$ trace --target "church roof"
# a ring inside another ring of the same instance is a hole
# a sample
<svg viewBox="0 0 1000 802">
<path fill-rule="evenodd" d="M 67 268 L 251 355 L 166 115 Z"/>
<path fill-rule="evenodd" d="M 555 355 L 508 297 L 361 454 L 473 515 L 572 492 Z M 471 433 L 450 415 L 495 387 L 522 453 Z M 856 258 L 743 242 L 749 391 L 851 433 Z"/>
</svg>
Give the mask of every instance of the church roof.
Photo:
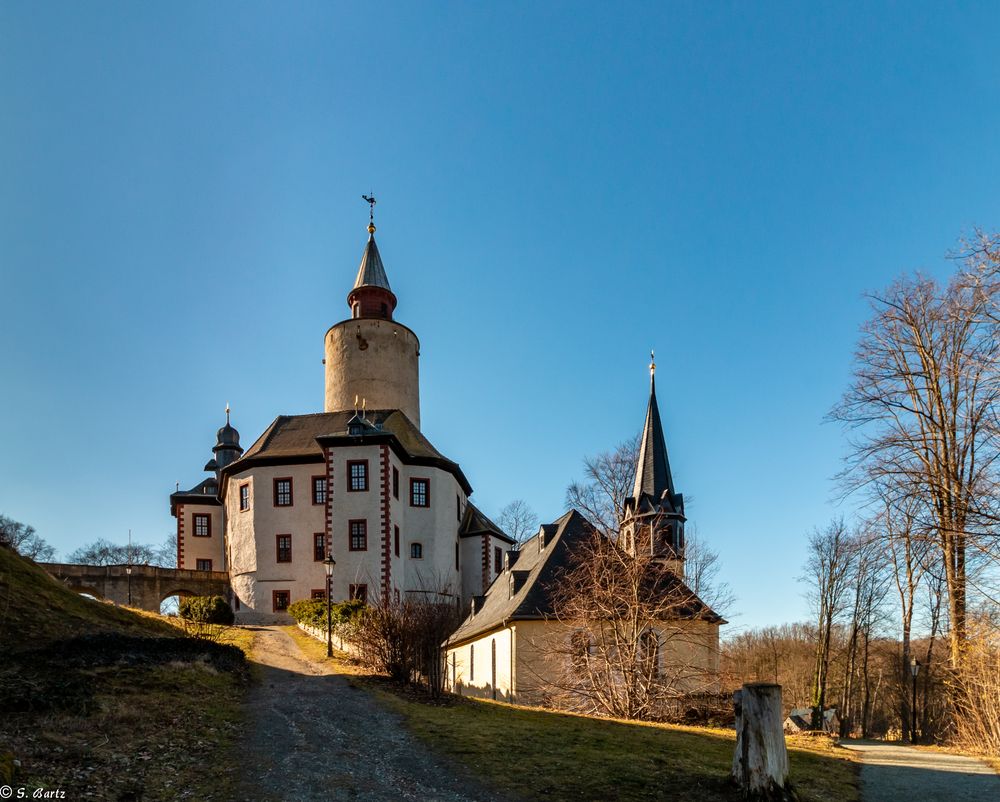
<svg viewBox="0 0 1000 802">
<path fill-rule="evenodd" d="M 453 473 L 469 495 L 473 490 L 458 465 L 441 454 L 401 410 L 367 410 L 365 419 L 371 425 L 365 434 L 351 437 L 348 430 L 348 423 L 356 414 L 354 410 L 291 416 L 279 415 L 240 458 L 225 468 L 225 474 L 236 473 L 258 464 L 290 464 L 308 462 L 323 462 L 323 450 L 319 437 L 334 444 L 343 439 L 345 444 L 361 439 L 365 442 L 385 441 L 396 447 L 404 461 L 421 464 L 430 464 Z"/>
<path fill-rule="evenodd" d="M 353 289 L 367 286 L 380 288 L 391 291 L 386 272 L 373 233 L 371 233 L 364 252 Z"/>
<path fill-rule="evenodd" d="M 473 504 L 468 502 L 465 509 L 459 529 L 459 537 L 467 537 L 488 534 L 512 544 L 516 541 L 506 533 Z"/>
<path fill-rule="evenodd" d="M 493 582 L 482 599 L 478 612 L 469 615 L 446 643 L 451 646 L 470 640 L 519 620 L 547 620 L 555 617 L 554 590 L 558 586 L 566 569 L 572 566 L 572 553 L 596 534 L 591 524 L 577 510 L 570 510 L 555 522 L 541 526 L 539 533 L 521 545 L 519 551 L 507 553 L 517 556 Z M 675 574 L 667 573 L 657 580 L 656 593 L 680 593 L 684 603 L 679 615 L 686 618 L 698 618 L 713 623 L 724 623 L 723 619 L 700 600 Z"/>
</svg>

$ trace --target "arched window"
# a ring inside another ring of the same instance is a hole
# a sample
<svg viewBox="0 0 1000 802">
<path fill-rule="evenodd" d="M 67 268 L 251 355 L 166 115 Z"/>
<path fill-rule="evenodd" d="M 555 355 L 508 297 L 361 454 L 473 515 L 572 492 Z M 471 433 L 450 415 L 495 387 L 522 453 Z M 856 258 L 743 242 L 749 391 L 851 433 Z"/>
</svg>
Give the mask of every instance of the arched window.
<svg viewBox="0 0 1000 802">
<path fill-rule="evenodd" d="M 422 543 L 418 542 L 413 542 L 410 546 L 410 555 L 411 559 L 423 559 Z"/>
<path fill-rule="evenodd" d="M 640 635 L 639 644 L 639 652 L 638 657 L 642 667 L 643 672 L 647 677 L 654 678 L 659 677 L 660 671 L 659 639 L 655 631 L 651 630 L 647 630 Z"/>
</svg>

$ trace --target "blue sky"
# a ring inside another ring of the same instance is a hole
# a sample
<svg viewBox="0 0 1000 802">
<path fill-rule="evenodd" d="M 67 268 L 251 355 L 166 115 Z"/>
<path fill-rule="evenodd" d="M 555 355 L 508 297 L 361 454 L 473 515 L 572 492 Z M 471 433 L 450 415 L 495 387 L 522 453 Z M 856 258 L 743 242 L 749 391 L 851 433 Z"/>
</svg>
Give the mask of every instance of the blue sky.
<svg viewBox="0 0 1000 802">
<path fill-rule="evenodd" d="M 1000 10 L 995 4 L 616 4 L 54 3 L 0 3 L 0 356 L 0 512 L 32 524 L 63 553 L 97 537 L 161 542 L 173 528 L 166 496 L 199 480 L 228 400 L 246 446 L 278 415 L 321 410 L 323 333 L 347 314 L 345 299 L 362 253 L 368 212 L 360 193 L 375 190 L 379 245 L 399 303 L 396 316 L 420 336 L 423 428 L 438 448 L 461 463 L 487 513 L 521 496 L 546 520 L 557 518 L 584 456 L 613 446 L 640 428 L 646 405 L 648 350 L 657 349 L 659 395 L 676 481 L 701 536 L 723 555 L 724 573 L 740 599 L 736 628 L 804 617 L 799 575 L 807 531 L 851 507 L 836 504 L 833 482 L 843 450 L 842 433 L 821 420 L 846 385 L 866 292 L 913 268 L 945 275 L 947 253 L 972 227 L 1000 228 L 1000 66 L 994 45 Z"/>
</svg>

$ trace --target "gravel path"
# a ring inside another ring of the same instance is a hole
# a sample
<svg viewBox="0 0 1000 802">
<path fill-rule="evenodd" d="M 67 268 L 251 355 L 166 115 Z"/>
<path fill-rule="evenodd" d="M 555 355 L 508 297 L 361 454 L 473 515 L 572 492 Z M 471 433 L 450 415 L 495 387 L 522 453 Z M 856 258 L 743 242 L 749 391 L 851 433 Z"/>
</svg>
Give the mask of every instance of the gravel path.
<svg viewBox="0 0 1000 802">
<path fill-rule="evenodd" d="M 862 802 L 897 802 L 901 800 L 915 800 L 919 802 L 982 802 L 986 800 L 1000 800 L 1000 779 L 990 767 L 974 758 L 880 742 L 846 741 L 842 745 L 861 753 L 862 763 L 860 778 Z"/>
<path fill-rule="evenodd" d="M 271 627 L 257 629 L 253 661 L 262 664 L 260 680 L 249 694 L 245 735 L 239 747 L 245 798 L 255 802 L 329 800 L 360 800 L 367 802 L 410 800 L 453 802 L 484 802 L 501 799 L 411 737 L 404 729 L 400 717 L 380 706 L 368 692 L 352 687 L 344 676 L 331 673 L 326 665 L 308 659 L 285 631 Z"/>
</svg>

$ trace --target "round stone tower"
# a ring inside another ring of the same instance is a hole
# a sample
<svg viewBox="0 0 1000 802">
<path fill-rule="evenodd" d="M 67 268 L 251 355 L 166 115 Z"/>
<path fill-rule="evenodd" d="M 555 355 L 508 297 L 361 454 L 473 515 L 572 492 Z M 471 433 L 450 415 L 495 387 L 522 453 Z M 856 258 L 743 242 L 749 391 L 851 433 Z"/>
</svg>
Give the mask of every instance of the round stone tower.
<svg viewBox="0 0 1000 802">
<path fill-rule="evenodd" d="M 368 409 L 399 409 L 419 428 L 420 424 L 418 359 L 419 355 L 419 340 L 410 329 L 393 320 L 396 298 L 390 288 L 385 269 L 374 238 L 375 226 L 370 220 L 369 237 L 355 282 L 347 299 L 352 317 L 331 327 L 325 336 L 325 412 L 356 409 L 364 399 Z"/>
</svg>

